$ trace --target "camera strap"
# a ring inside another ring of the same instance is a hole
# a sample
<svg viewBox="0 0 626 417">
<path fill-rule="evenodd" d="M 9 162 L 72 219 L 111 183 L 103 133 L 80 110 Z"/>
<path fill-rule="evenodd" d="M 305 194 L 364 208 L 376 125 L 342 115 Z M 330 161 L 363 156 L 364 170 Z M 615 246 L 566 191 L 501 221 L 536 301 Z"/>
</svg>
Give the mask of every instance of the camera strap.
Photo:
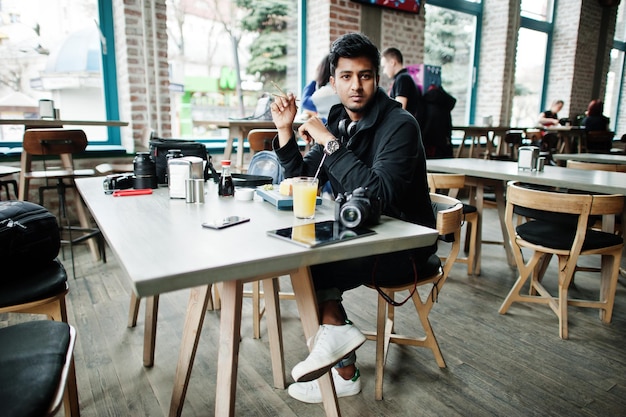
<svg viewBox="0 0 626 417">
<path fill-rule="evenodd" d="M 400 302 L 396 301 L 383 291 L 376 282 L 376 272 L 378 264 L 379 257 L 377 256 L 375 261 L 374 266 L 372 273 L 372 283 L 382 298 L 388 303 L 393 306 L 398 307 L 404 305 L 408 300 L 412 298 L 416 291 L 418 282 L 419 281 L 416 267 L 414 258 L 412 256 L 409 258 L 411 262 L 413 267 L 414 277 L 414 284 L 408 296 L 404 300 Z"/>
</svg>

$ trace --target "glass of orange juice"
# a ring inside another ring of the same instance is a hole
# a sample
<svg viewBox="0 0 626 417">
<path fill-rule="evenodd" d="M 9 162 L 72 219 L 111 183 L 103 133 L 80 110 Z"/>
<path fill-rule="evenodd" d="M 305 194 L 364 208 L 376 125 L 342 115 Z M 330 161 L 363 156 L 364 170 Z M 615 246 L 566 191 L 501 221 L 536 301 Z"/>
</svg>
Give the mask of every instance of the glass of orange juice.
<svg viewBox="0 0 626 417">
<path fill-rule="evenodd" d="M 295 177 L 292 182 L 293 206 L 293 210 L 295 218 L 310 219 L 314 218 L 317 194 L 318 190 L 318 179 L 313 177 Z"/>
</svg>

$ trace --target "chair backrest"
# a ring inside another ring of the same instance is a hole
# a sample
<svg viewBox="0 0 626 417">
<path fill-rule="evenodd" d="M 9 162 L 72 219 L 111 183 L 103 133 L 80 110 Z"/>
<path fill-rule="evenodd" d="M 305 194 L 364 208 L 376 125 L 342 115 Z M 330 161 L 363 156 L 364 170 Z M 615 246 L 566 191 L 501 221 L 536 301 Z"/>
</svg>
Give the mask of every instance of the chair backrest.
<svg viewBox="0 0 626 417">
<path fill-rule="evenodd" d="M 249 132 L 247 137 L 250 147 L 250 149 L 256 152 L 263 151 L 263 150 L 270 151 L 273 149 L 271 144 L 273 139 L 277 134 L 277 129 L 254 129 Z"/>
<path fill-rule="evenodd" d="M 610 131 L 590 131 L 586 133 L 586 149 L 588 152 L 609 153 L 611 149 L 614 136 L 614 132 Z"/>
<path fill-rule="evenodd" d="M 448 196 L 456 198 L 459 190 L 465 187 L 465 174 L 454 174 L 432 173 L 427 173 L 428 186 L 431 193 L 437 193 L 443 190 L 448 190 Z"/>
<path fill-rule="evenodd" d="M 430 193 L 431 201 L 436 209 L 436 227 L 440 236 L 453 236 L 452 246 L 449 253 L 446 257 L 446 261 L 443 266 L 444 280 L 447 276 L 457 257 L 461 246 L 460 232 L 463 220 L 463 206 L 461 202 L 454 198 L 440 194 L 434 193 Z"/>
<path fill-rule="evenodd" d="M 586 170 L 596 170 L 618 172 L 626 172 L 626 165 L 611 164 L 586 162 L 570 160 L 568 160 L 566 166 L 568 168 Z"/>
<path fill-rule="evenodd" d="M 72 154 L 84 151 L 88 143 L 86 135 L 83 130 L 77 129 L 58 129 L 29 129 L 25 131 L 23 141 L 23 150 L 32 155 L 51 155 Z"/>
<path fill-rule="evenodd" d="M 273 184 L 279 184 L 284 178 L 284 169 L 280 164 L 280 163 L 274 151 L 261 151 L 253 155 L 246 174 L 254 175 L 267 176 L 273 178 Z"/>
</svg>

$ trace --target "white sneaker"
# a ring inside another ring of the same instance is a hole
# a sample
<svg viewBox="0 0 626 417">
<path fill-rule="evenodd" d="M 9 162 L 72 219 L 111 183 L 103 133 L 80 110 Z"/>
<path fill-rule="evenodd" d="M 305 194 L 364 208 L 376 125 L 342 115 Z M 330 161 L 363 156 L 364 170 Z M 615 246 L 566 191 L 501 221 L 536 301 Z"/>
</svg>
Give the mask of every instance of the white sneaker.
<svg viewBox="0 0 626 417">
<path fill-rule="evenodd" d="M 313 347 L 307 358 L 303 361 L 295 365 L 292 371 L 292 377 L 297 382 L 303 382 L 315 380 L 327 372 L 337 363 L 342 359 L 360 346 L 366 341 L 366 337 L 353 324 L 339 325 L 341 326 L 323 324 L 320 327 L 313 342 Z"/>
<path fill-rule="evenodd" d="M 308 403 L 322 403 L 322 398 L 319 384 L 316 380 L 314 381 L 293 383 L 288 388 L 288 392 L 290 396 L 300 401 Z M 345 397 L 358 394 L 361 390 L 360 371 L 359 373 L 358 367 L 355 374 L 351 379 L 345 380 L 337 372 L 336 368 L 332 368 L 331 371 L 337 397 Z"/>
</svg>

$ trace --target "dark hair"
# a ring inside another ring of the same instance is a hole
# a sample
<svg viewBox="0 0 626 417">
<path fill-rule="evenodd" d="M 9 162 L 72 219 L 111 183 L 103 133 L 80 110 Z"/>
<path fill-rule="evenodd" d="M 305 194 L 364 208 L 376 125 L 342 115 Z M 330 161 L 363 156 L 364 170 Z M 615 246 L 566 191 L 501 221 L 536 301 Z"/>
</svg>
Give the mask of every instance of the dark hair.
<svg viewBox="0 0 626 417">
<path fill-rule="evenodd" d="M 328 84 L 331 74 L 330 64 L 330 60 L 329 55 L 326 55 L 320 63 L 318 67 L 318 71 L 316 79 L 317 87 L 321 87 Z"/>
<path fill-rule="evenodd" d="M 358 33 L 350 33 L 342 36 L 335 40 L 331 46 L 329 57 L 330 57 L 330 66 L 331 74 L 334 75 L 338 62 L 339 58 L 355 58 L 364 57 L 370 60 L 375 71 L 375 75 L 379 76 L 380 54 L 378 49 L 364 34 Z"/>
<path fill-rule="evenodd" d="M 382 52 L 382 56 L 388 58 L 390 57 L 396 60 L 399 64 L 403 64 L 403 57 L 401 51 L 396 48 L 391 47 L 386 49 Z"/>
<path fill-rule="evenodd" d="M 593 100 L 589 103 L 587 111 L 587 115 L 590 116 L 601 116 L 603 113 L 603 105 L 604 107 L 603 101 L 598 99 L 599 100 Z"/>
</svg>

